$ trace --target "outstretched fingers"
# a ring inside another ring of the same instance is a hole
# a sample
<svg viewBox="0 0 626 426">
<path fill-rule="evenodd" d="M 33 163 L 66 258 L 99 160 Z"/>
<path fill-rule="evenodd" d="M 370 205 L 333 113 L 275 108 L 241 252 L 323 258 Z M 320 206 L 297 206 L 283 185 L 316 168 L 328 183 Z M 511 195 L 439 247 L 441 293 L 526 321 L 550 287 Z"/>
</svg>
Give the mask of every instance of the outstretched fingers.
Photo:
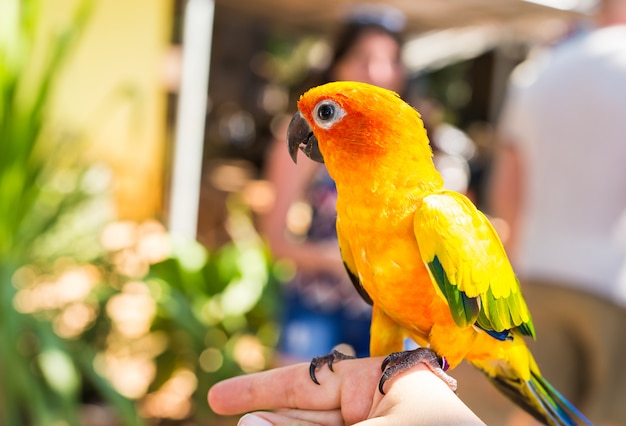
<svg viewBox="0 0 626 426">
<path fill-rule="evenodd" d="M 289 409 L 330 411 L 343 409 L 342 415 L 347 420 L 357 421 L 366 417 L 371 408 L 372 397 L 379 379 L 381 358 L 364 358 L 338 363 L 334 367 L 334 373 L 327 369 L 319 369 L 318 374 L 321 385 L 315 385 L 309 375 L 309 363 L 301 363 L 258 373 L 241 376 L 222 381 L 211 388 L 208 395 L 209 406 L 218 414 L 231 415 L 260 410 L 274 410 Z M 348 412 L 345 407 L 350 407 Z"/>
<path fill-rule="evenodd" d="M 421 360 L 390 377 L 386 395 L 379 393 L 377 387 L 380 376 L 380 368 L 383 358 L 358 359 L 337 363 L 334 367 L 334 373 L 325 367 L 319 371 L 321 385 L 315 385 L 309 376 L 309 363 L 303 363 L 230 379 L 217 384 L 208 392 L 209 403 L 215 412 L 222 414 L 237 414 L 252 412 L 241 419 L 241 426 L 268 424 L 276 426 L 291 425 L 308 426 L 323 424 L 355 424 L 373 426 L 384 424 L 413 424 L 417 418 L 423 424 L 444 424 L 485 425 L 461 401 L 441 379 Z M 258 410 L 276 410 L 271 412 Z"/>
<path fill-rule="evenodd" d="M 307 370 L 308 364 L 298 364 L 290 366 L 232 378 L 218 383 L 211 388 L 208 395 L 209 404 L 216 413 L 225 415 L 238 414 L 250 411 L 265 409 L 300 408 L 309 409 L 327 409 L 338 408 L 339 402 L 334 386 L 329 386 L 325 390 L 311 382 L 308 374 L 302 374 L 302 369 Z"/>
<path fill-rule="evenodd" d="M 309 376 L 309 364 L 303 363 L 228 379 L 213 386 L 208 395 L 209 404 L 216 413 L 227 415 L 236 414 L 257 410 L 293 408 L 313 410 L 328 410 L 340 408 L 341 399 L 347 397 L 341 393 L 346 382 L 352 382 L 357 379 L 363 387 L 365 382 L 376 383 L 379 378 L 380 358 L 364 358 L 355 361 L 338 363 L 335 367 L 334 373 L 327 369 L 322 369 L 317 373 L 323 386 L 315 385 Z M 355 374 L 355 369 L 359 370 L 359 374 Z"/>
</svg>

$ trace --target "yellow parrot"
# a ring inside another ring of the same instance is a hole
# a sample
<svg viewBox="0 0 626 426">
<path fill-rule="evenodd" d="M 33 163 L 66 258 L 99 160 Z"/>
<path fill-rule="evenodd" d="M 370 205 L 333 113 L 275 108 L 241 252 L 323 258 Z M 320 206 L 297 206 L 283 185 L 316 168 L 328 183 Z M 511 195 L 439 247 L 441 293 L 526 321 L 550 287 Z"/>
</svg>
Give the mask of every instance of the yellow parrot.
<svg viewBox="0 0 626 426">
<path fill-rule="evenodd" d="M 372 356 L 389 355 L 383 363 L 379 390 L 384 393 L 385 380 L 418 362 L 424 362 L 455 391 L 457 382 L 443 371 L 453 368 L 465 359 L 483 372 L 497 388 L 536 418 L 550 425 L 591 424 L 583 415 L 543 378 L 522 336 L 535 337 L 534 327 L 519 284 L 498 236 L 487 218 L 464 195 L 443 189 L 443 180 L 434 167 L 430 145 L 419 113 L 393 92 L 364 83 L 334 82 L 311 89 L 300 98 L 297 111 L 288 128 L 288 149 L 295 163 L 299 148 L 311 159 L 325 164 L 337 187 L 337 234 L 342 257 L 351 280 L 364 299 L 373 306 L 370 351 Z M 342 353 L 335 353 L 313 359 L 310 378 L 317 383 L 314 371 L 326 362 L 332 370 L 332 363 L 347 358 Z M 421 346 L 415 351 L 402 351 L 404 339 L 408 336 Z"/>
</svg>

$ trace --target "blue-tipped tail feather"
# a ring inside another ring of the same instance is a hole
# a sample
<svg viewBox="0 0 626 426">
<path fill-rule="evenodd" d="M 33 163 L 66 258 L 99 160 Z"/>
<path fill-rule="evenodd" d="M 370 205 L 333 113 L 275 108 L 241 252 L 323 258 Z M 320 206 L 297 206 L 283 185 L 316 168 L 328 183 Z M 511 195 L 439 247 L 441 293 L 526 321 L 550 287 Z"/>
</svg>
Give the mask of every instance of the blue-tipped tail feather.
<svg viewBox="0 0 626 426">
<path fill-rule="evenodd" d="M 593 424 L 544 378 L 540 375 L 532 372 L 530 381 L 525 381 L 509 377 L 502 376 L 488 377 L 496 387 L 514 402 L 521 407 L 538 420 L 550 426 L 577 426 L 586 425 L 590 426 Z"/>
</svg>

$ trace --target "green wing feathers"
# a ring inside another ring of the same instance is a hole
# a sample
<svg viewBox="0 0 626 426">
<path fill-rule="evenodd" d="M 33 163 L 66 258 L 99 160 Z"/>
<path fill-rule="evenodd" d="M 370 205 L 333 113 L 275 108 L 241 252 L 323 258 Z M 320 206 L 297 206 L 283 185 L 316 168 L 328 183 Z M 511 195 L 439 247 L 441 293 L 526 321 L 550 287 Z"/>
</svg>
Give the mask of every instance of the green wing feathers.
<svg viewBox="0 0 626 426">
<path fill-rule="evenodd" d="M 516 328 L 523 334 L 534 337 L 534 330 L 529 311 L 522 296 L 520 285 L 509 262 L 501 242 L 489 220 L 463 195 L 452 191 L 443 191 L 423 197 L 416 209 L 414 220 L 414 231 L 423 260 L 428 267 L 439 290 L 448 303 L 455 322 L 460 328 L 475 324 L 497 338 L 504 339 L 509 330 Z"/>
<path fill-rule="evenodd" d="M 439 288 L 447 301 L 454 320 L 459 327 L 464 328 L 475 323 L 479 315 L 480 309 L 478 297 L 469 297 L 455 285 L 451 284 L 437 256 L 435 256 L 433 260 L 427 264 Z"/>
</svg>

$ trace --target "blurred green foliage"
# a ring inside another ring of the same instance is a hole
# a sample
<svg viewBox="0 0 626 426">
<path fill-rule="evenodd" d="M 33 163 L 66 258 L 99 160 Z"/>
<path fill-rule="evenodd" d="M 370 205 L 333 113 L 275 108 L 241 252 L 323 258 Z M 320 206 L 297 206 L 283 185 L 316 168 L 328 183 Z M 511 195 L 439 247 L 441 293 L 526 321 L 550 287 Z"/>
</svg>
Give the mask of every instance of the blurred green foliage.
<svg viewBox="0 0 626 426">
<path fill-rule="evenodd" d="M 210 251 L 195 242 L 172 237 L 156 220 L 143 223 L 111 222 L 107 214 L 107 168 L 83 162 L 84 143 L 78 132 L 55 129 L 49 114 L 51 91 L 64 63 L 87 24 L 91 2 L 80 0 L 68 27 L 52 36 L 38 37 L 41 2 L 36 0 L 1 0 L 0 9 L 0 340 L 0 423 L 7 425 L 90 425 L 89 407 L 99 407 L 111 415 L 111 424 L 130 425 L 155 424 L 215 424 L 206 402 L 206 393 L 210 385 L 223 378 L 268 367 L 277 332 L 273 321 L 277 298 L 274 268 L 265 246 L 255 232 L 246 209 L 236 202 L 230 207 L 229 226 L 232 242 Z M 35 49 L 36 39 L 46 44 Z"/>
<path fill-rule="evenodd" d="M 71 345 L 53 332 L 50 323 L 31 315 L 24 315 L 14 308 L 13 302 L 17 289 L 12 284 L 12 277 L 20 265 L 33 261 L 42 247 L 41 242 L 45 235 L 54 233 L 70 212 L 82 208 L 90 195 L 84 184 L 89 169 L 80 165 L 69 146 L 71 142 L 53 138 L 46 117 L 51 88 L 60 69 L 86 20 L 89 5 L 85 1 L 75 10 L 74 25 L 51 38 L 42 59 L 33 55 L 40 9 L 36 1 L 3 0 L 0 4 L 0 287 L 0 333 L 3 343 L 0 347 L 0 408 L 4 425 L 28 424 L 48 425 L 61 418 L 69 424 L 79 424 L 76 403 L 80 396 L 80 371 L 92 373 L 87 352 L 82 352 L 73 360 Z M 130 404 L 120 404 L 120 408 L 131 421 Z M 101 387 L 105 394 L 113 390 L 102 380 Z"/>
<path fill-rule="evenodd" d="M 211 385 L 222 379 L 247 372 L 265 370 L 272 362 L 273 348 L 278 337 L 275 320 L 279 299 L 276 269 L 263 242 L 255 231 L 248 212 L 241 204 L 233 203 L 230 209 L 228 224 L 232 242 L 210 251 L 195 241 L 185 240 L 169 234 L 158 222 L 150 221 L 140 224 L 128 222 L 111 223 L 104 229 L 103 242 L 106 249 L 102 258 L 90 265 L 97 265 L 105 285 L 93 287 L 92 294 L 107 294 L 101 300 L 97 316 L 80 336 L 98 351 L 95 362 L 121 393 L 137 401 L 141 417 L 152 419 L 188 420 L 197 425 L 215 424 L 216 419 L 206 404 L 206 395 Z M 144 372 L 141 377 L 131 377 L 136 370 Z"/>
</svg>

